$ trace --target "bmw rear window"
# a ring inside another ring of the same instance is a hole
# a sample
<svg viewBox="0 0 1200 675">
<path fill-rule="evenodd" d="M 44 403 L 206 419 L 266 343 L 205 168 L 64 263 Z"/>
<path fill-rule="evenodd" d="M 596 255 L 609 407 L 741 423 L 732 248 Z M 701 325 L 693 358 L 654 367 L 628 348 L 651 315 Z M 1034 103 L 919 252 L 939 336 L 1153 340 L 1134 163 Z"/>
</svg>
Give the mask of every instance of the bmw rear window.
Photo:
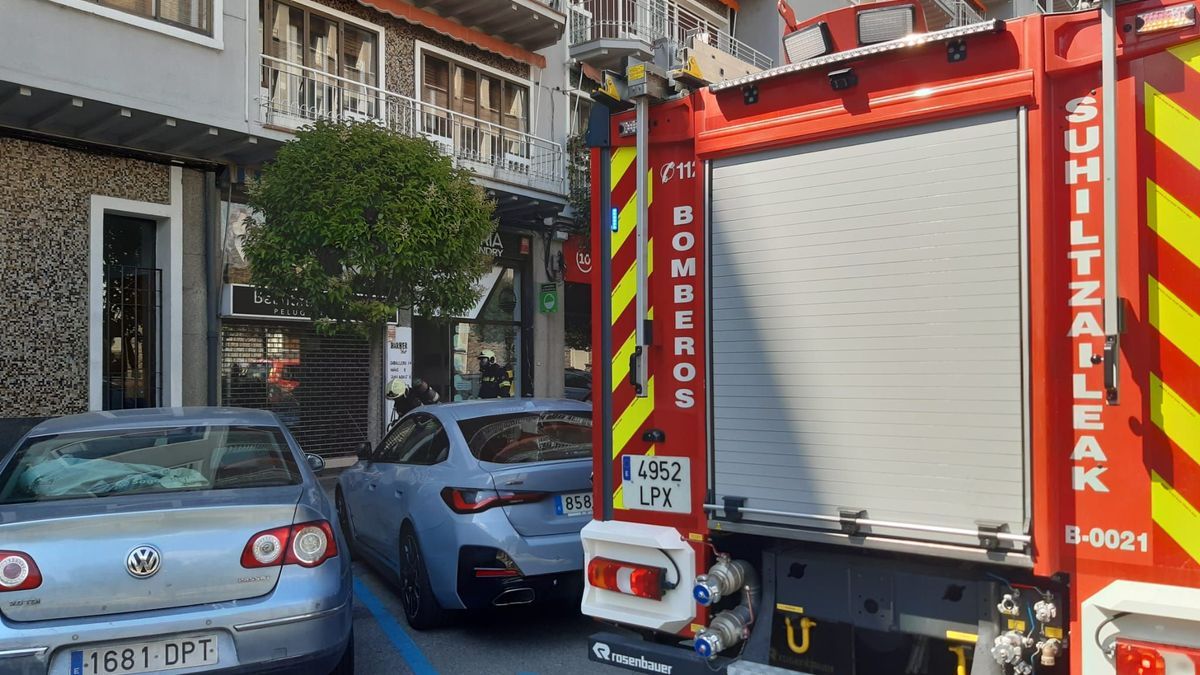
<svg viewBox="0 0 1200 675">
<path fill-rule="evenodd" d="M 292 453 L 279 428 L 251 426 L 196 426 L 149 429 L 120 429 L 27 438 L 0 474 L 0 504 L 100 497 L 129 494 L 297 485 L 302 479 Z"/>
<path fill-rule="evenodd" d="M 548 412 L 507 414 L 462 420 L 458 423 L 473 456 L 484 462 L 510 464 L 590 458 L 592 445 L 592 421 L 590 411 L 546 411 Z"/>
</svg>

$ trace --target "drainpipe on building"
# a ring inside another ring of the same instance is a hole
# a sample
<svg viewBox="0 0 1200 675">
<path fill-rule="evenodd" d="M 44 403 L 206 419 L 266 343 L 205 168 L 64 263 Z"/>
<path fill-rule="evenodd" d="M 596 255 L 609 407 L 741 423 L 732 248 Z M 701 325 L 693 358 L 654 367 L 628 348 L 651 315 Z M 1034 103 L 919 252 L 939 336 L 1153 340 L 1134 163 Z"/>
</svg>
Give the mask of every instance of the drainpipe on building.
<svg viewBox="0 0 1200 675">
<path fill-rule="evenodd" d="M 220 372 L 220 323 L 219 312 L 222 276 L 222 261 L 220 215 L 220 197 L 217 187 L 217 173 L 213 171 L 206 171 L 204 183 L 205 263 L 207 280 L 207 310 L 206 314 L 207 334 L 207 404 L 211 406 L 219 404 Z"/>
</svg>

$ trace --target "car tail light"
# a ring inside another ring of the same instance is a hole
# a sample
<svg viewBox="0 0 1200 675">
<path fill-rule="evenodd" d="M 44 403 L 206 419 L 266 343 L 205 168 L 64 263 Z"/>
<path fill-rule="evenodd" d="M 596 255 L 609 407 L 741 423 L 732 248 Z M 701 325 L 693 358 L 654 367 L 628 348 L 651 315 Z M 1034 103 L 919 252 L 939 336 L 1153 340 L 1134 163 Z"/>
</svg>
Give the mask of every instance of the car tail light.
<svg viewBox="0 0 1200 675">
<path fill-rule="evenodd" d="M 296 564 L 306 567 L 314 567 L 337 555 L 337 550 L 331 526 L 327 521 L 322 520 L 292 526 L 292 544 L 289 548 L 285 564 Z"/>
<path fill-rule="evenodd" d="M 596 557 L 589 562 L 587 572 L 589 584 L 597 588 L 660 601 L 663 596 L 665 588 L 665 568 L 618 561 L 606 558 Z"/>
<path fill-rule="evenodd" d="M 478 513 L 494 507 L 538 502 L 546 498 L 548 493 L 536 492 L 517 492 L 502 494 L 492 490 L 447 487 L 442 490 L 441 495 L 446 504 L 456 513 L 465 514 Z"/>
<path fill-rule="evenodd" d="M 1135 24 L 1137 34 L 1144 34 L 1193 26 L 1196 24 L 1196 12 L 1194 3 L 1163 8 L 1141 13 L 1136 16 Z"/>
<path fill-rule="evenodd" d="M 1117 640 L 1116 661 L 1116 675 L 1161 675 L 1192 674 L 1200 672 L 1200 650 L 1189 648 Z"/>
<path fill-rule="evenodd" d="M 327 521 L 322 520 L 303 523 L 266 530 L 253 535 L 244 549 L 241 558 L 241 565 L 246 568 L 260 568 L 291 564 L 307 567 L 314 567 L 337 555 L 337 548 L 332 529 Z"/>
<path fill-rule="evenodd" d="M 16 551 L 0 551 L 0 592 L 31 590 L 41 586 L 42 577 L 39 569 L 31 557 L 24 553 Z"/>
<path fill-rule="evenodd" d="M 474 569 L 474 576 L 477 578 L 511 578 L 521 576 L 521 572 L 517 569 L 499 568 L 477 568 Z"/>
</svg>

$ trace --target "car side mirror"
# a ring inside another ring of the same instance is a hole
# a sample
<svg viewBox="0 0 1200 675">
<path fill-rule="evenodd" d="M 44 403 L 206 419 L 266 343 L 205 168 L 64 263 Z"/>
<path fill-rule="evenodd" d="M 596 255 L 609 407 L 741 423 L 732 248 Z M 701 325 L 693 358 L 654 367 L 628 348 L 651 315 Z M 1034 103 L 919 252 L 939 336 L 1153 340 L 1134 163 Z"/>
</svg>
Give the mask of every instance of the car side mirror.
<svg viewBox="0 0 1200 675">
<path fill-rule="evenodd" d="M 319 473 L 325 470 L 326 466 L 326 462 L 324 458 L 315 454 L 306 453 L 305 458 L 309 466 L 315 473 Z"/>
<path fill-rule="evenodd" d="M 372 451 L 372 444 L 368 441 L 362 441 L 359 445 L 356 451 L 356 456 L 361 460 L 368 460 Z"/>
</svg>

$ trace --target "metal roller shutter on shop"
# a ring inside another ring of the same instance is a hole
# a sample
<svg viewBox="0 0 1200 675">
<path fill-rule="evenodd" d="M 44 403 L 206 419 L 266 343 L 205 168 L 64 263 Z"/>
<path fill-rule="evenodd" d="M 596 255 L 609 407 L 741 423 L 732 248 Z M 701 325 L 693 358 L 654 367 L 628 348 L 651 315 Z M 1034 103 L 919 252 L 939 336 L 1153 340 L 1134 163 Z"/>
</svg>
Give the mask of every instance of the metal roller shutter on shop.
<svg viewBox="0 0 1200 675">
<path fill-rule="evenodd" d="M 222 329 L 222 405 L 273 410 L 284 421 L 306 453 L 333 454 L 354 451 L 359 443 L 367 438 L 369 351 L 367 341 L 357 336 L 319 334 L 310 324 L 280 325 L 226 322 Z"/>
</svg>

